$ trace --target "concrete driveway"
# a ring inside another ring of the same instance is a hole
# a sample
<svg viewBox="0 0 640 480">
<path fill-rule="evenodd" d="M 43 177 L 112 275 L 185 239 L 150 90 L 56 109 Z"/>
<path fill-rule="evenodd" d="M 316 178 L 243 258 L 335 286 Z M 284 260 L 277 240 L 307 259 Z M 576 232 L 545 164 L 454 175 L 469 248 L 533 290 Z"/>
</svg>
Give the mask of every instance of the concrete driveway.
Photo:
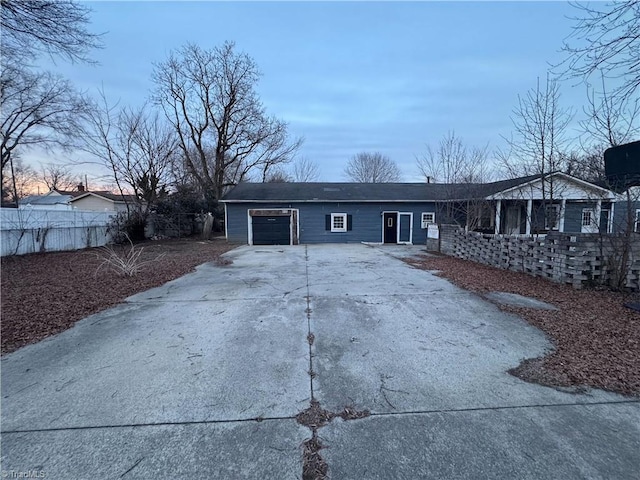
<svg viewBox="0 0 640 480">
<path fill-rule="evenodd" d="M 524 382 L 504 372 L 524 359 L 541 355 L 550 345 L 542 333 L 516 317 L 502 313 L 490 303 L 424 271 L 412 268 L 396 257 L 419 252 L 417 247 L 374 247 L 362 245 L 315 245 L 290 247 L 241 247 L 225 255 L 234 263 L 221 267 L 205 264 L 194 273 L 130 298 L 122 305 L 80 321 L 73 329 L 2 358 L 2 471 L 10 478 L 11 472 L 41 471 L 48 478 L 302 478 L 302 443 L 312 435 L 309 429 L 297 423 L 294 416 L 308 407 L 313 396 L 324 409 L 337 413 L 347 406 L 372 415 L 356 420 L 335 419 L 318 431 L 331 479 L 493 478 L 497 479 L 592 478 L 638 479 L 640 467 L 640 402 L 602 391 L 574 394 Z"/>
</svg>

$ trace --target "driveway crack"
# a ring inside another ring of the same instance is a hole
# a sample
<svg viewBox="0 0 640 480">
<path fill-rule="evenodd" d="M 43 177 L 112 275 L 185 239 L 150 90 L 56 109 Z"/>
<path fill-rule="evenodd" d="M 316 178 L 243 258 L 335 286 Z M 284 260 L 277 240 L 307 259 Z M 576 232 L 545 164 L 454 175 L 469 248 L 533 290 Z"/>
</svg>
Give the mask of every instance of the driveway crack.
<svg viewBox="0 0 640 480">
<path fill-rule="evenodd" d="M 345 421 L 369 417 L 370 410 L 359 411 L 352 406 L 345 406 L 341 412 L 332 412 L 324 409 L 315 398 L 314 385 L 315 372 L 313 368 L 313 349 L 316 338 L 311 329 L 311 318 L 312 314 L 309 285 L 309 265 L 308 248 L 305 244 L 306 294 L 307 307 L 305 311 L 307 317 L 308 333 L 306 338 L 309 348 L 309 366 L 308 373 L 310 380 L 310 406 L 296 415 L 296 421 L 311 430 L 311 438 L 302 443 L 303 469 L 302 480 L 323 480 L 328 478 L 328 465 L 319 452 L 326 446 L 320 441 L 318 433 L 319 429 L 325 426 L 338 416 Z"/>
<path fill-rule="evenodd" d="M 131 467 L 122 474 L 121 473 L 120 478 L 122 478 L 124 477 L 139 465 L 145 457 L 141 457 L 143 458 L 138 459 Z"/>
</svg>

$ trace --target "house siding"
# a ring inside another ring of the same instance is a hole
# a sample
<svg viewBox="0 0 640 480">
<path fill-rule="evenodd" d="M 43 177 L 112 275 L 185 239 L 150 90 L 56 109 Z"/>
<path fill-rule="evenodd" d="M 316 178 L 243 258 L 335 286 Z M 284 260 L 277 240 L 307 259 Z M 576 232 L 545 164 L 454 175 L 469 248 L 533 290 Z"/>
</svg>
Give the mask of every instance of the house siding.
<svg viewBox="0 0 640 480">
<path fill-rule="evenodd" d="M 582 210 L 585 208 L 595 208 L 595 204 L 589 203 L 579 203 L 567 202 L 565 207 L 564 224 L 564 232 L 571 233 L 581 233 L 582 215 Z"/>
<path fill-rule="evenodd" d="M 104 199 L 93 196 L 87 196 L 72 202 L 73 207 L 77 208 L 78 210 L 99 211 L 114 211 L 118 209 L 115 206 L 114 202 Z"/>
<path fill-rule="evenodd" d="M 580 233 L 582 229 L 582 213 L 583 209 L 591 209 L 595 210 L 598 202 L 567 202 L 565 209 L 564 232 L 571 233 Z M 603 203 L 601 209 L 609 209 L 609 203 Z"/>
<path fill-rule="evenodd" d="M 632 231 L 636 220 L 636 212 L 640 207 L 640 201 L 629 201 L 624 199 L 618 201 L 615 205 L 615 211 L 612 229 L 614 233 L 622 233 L 626 232 L 628 224 L 630 220 Z M 629 210 L 631 210 L 631 215 L 629 219 Z"/>
<path fill-rule="evenodd" d="M 321 243 L 345 243 L 382 242 L 382 212 L 387 211 L 409 212 L 413 213 L 413 227 L 412 244 L 424 244 L 426 240 L 426 230 L 421 228 L 421 212 L 436 212 L 435 202 L 379 203 L 342 203 L 338 202 L 300 203 L 227 203 L 227 237 L 229 241 L 240 242 L 244 243 L 248 242 L 248 209 L 299 209 L 299 240 L 300 244 Z M 333 232 L 326 230 L 325 217 L 332 213 L 345 213 L 352 216 L 352 230 L 345 232 Z"/>
</svg>

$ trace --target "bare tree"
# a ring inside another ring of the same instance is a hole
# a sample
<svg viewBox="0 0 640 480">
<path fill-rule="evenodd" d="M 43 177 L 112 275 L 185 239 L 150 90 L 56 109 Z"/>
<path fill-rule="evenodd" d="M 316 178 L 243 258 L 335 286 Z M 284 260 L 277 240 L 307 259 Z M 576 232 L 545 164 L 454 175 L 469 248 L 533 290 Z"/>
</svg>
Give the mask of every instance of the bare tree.
<svg viewBox="0 0 640 480">
<path fill-rule="evenodd" d="M 23 150 L 36 146 L 47 148 L 59 147 L 68 148 L 74 145 L 82 129 L 82 122 L 91 109 L 89 102 L 75 90 L 69 81 L 48 72 L 33 72 L 8 65 L 2 71 L 0 94 L 2 105 L 0 113 L 0 155 L 3 172 L 12 161 L 12 156 L 19 149 Z"/>
<path fill-rule="evenodd" d="M 17 205 L 18 201 L 33 192 L 36 182 L 36 171 L 29 165 L 24 163 L 20 158 L 17 158 L 5 167 L 2 177 L 2 200 L 12 202 Z"/>
<path fill-rule="evenodd" d="M 292 181 L 292 178 L 282 169 L 278 167 L 271 170 L 264 182 L 269 183 L 287 183 Z"/>
<path fill-rule="evenodd" d="M 46 147 L 56 146 L 69 147 L 78 134 L 83 116 L 88 112 L 89 106 L 87 101 L 77 93 L 69 81 L 48 72 L 34 73 L 23 70 L 8 68 L 3 71 L 3 80 L 1 93 L 2 109 L 0 113 L 1 129 L 1 151 L 2 167 L 6 165 L 15 149 L 19 147 L 28 147 L 36 145 Z"/>
<path fill-rule="evenodd" d="M 163 109 L 167 118 L 178 134 L 180 147 L 188 169 L 208 195 L 212 204 L 216 204 L 228 187 L 247 179 L 256 171 L 264 182 L 272 168 L 288 162 L 300 145 L 301 139 L 289 144 L 287 136 L 287 125 L 278 119 L 268 116 L 254 89 L 260 74 L 253 59 L 246 54 L 235 52 L 233 43 L 227 42 L 222 46 L 207 51 L 190 43 L 176 52 L 172 52 L 167 60 L 155 65 L 153 79 L 156 85 L 154 99 Z"/>
<path fill-rule="evenodd" d="M 602 144 L 584 145 L 580 151 L 573 151 L 566 155 L 563 163 L 565 173 L 589 182 L 606 184 L 606 180 L 603 151 L 608 147 Z"/>
<path fill-rule="evenodd" d="M 77 178 L 73 173 L 70 166 L 66 165 L 51 163 L 41 164 L 39 179 L 44 183 L 50 191 L 54 190 L 69 191 L 74 189 L 79 183 Z"/>
<path fill-rule="evenodd" d="M 637 121 L 640 117 L 640 99 L 614 97 L 606 88 L 606 81 L 604 73 L 601 77 L 601 91 L 591 87 L 587 87 L 587 105 L 583 108 L 584 118 L 579 122 L 582 132 L 580 142 L 582 151 L 569 153 L 566 164 L 566 172 L 588 181 L 606 184 L 604 157 L 604 151 L 608 148 L 616 146 L 632 141 L 640 132 L 640 125 Z"/>
<path fill-rule="evenodd" d="M 638 121 L 640 113 L 640 98 L 617 98 L 607 91 L 604 73 L 601 77 L 602 90 L 598 91 L 592 87 L 587 89 L 588 104 L 583 109 L 586 118 L 579 123 L 585 135 L 589 140 L 588 145 L 596 144 L 606 145 L 606 148 L 623 144 L 632 141 L 640 132 L 640 125 Z"/>
<path fill-rule="evenodd" d="M 293 180 L 296 182 L 317 182 L 320 177 L 319 165 L 308 158 L 303 156 L 296 159 L 293 163 Z"/>
<path fill-rule="evenodd" d="M 0 74 L 0 99 L 2 106 L 0 117 L 2 140 L 0 151 L 3 175 L 7 166 L 14 168 L 12 157 L 18 150 L 36 145 L 47 147 L 69 146 L 72 139 L 77 137 L 79 126 L 89 105 L 67 80 L 48 72 L 37 72 L 29 69 L 28 63 L 44 53 L 74 61 L 89 62 L 87 51 L 100 46 L 100 36 L 90 33 L 86 27 L 89 22 L 89 9 L 71 0 L 0 0 L 0 25 L 2 29 L 2 41 L 0 48 L 2 67 Z"/>
<path fill-rule="evenodd" d="M 488 181 L 490 176 L 488 165 L 488 146 L 468 148 L 460 137 L 456 136 L 455 132 L 449 131 L 440 141 L 436 150 L 428 144 L 426 154 L 416 159 L 418 168 L 428 182 L 433 182 L 450 184 L 457 183 L 476 183 Z"/>
<path fill-rule="evenodd" d="M 345 176 L 354 182 L 363 183 L 388 183 L 399 182 L 401 177 L 401 173 L 397 164 L 388 157 L 378 152 L 361 152 L 351 158 L 347 164 L 344 171 Z"/>
<path fill-rule="evenodd" d="M 509 138 L 503 137 L 509 145 L 509 152 L 499 152 L 498 156 L 507 172 L 512 177 L 527 175 L 539 175 L 541 179 L 542 213 L 544 223 L 551 226 L 556 224 L 558 216 L 558 205 L 554 205 L 554 201 L 562 192 L 557 190 L 561 187 L 555 182 L 553 172 L 566 171 L 567 167 L 566 142 L 566 133 L 568 125 L 573 117 L 573 112 L 560 106 L 559 85 L 547 75 L 545 84 L 541 87 L 539 77 L 535 89 L 530 89 L 524 97 L 518 96 L 518 105 L 515 109 L 511 118 L 516 134 Z"/>
<path fill-rule="evenodd" d="M 73 61 L 89 62 L 87 55 L 91 49 L 101 47 L 100 36 L 88 31 L 90 9 L 71 0 L 1 0 L 0 17 L 0 24 L 2 28 L 2 44 L 0 49 L 4 62 L 18 57 L 32 59 L 43 53 L 52 56 L 58 56 Z"/>
<path fill-rule="evenodd" d="M 563 171 L 565 157 L 562 155 L 566 147 L 566 129 L 573 116 L 572 110 L 561 107 L 559 85 L 547 76 L 546 84 L 542 88 L 538 79 L 535 89 L 530 89 L 524 97 L 518 96 L 518 105 L 514 110 L 511 118 L 515 133 L 515 137 L 503 137 L 509 146 L 509 153 L 500 155 L 503 165 L 512 176 L 538 174 L 544 176 L 556 171 Z"/>
<path fill-rule="evenodd" d="M 640 99 L 622 95 L 614 96 L 607 91 L 604 72 L 601 76 L 602 90 L 588 89 L 588 105 L 584 109 L 586 119 L 580 122 L 586 140 L 582 141 L 583 154 L 579 156 L 575 169 L 578 176 L 587 180 L 600 182 L 616 191 L 619 185 L 611 185 L 605 173 L 604 152 L 608 147 L 614 147 L 632 141 L 640 131 L 637 121 L 640 110 Z M 623 192 L 618 194 L 615 211 L 623 213 L 615 215 L 611 226 L 613 234 L 609 234 L 609 222 L 599 223 L 601 257 L 605 259 L 609 274 L 609 286 L 619 289 L 624 287 L 634 254 L 638 255 L 636 234 L 636 206 L 640 198 L 640 189 L 627 187 Z"/>
<path fill-rule="evenodd" d="M 616 97 L 629 99 L 634 97 L 640 85 L 640 16 L 640 0 L 626 0 L 607 3 L 572 3 L 574 7 L 580 11 L 580 16 L 574 18 L 575 24 L 572 32 L 565 40 L 563 48 L 568 57 L 555 69 L 564 69 L 563 76 L 583 79 L 586 81 L 594 74 L 602 71 L 607 78 L 623 79 L 621 85 L 613 92 Z"/>
<path fill-rule="evenodd" d="M 438 218 L 441 223 L 460 223 L 464 220 L 466 228 L 473 230 L 483 227 L 482 221 L 487 215 L 486 211 L 491 206 L 481 198 L 474 198 L 474 184 L 489 181 L 491 175 L 488 165 L 488 146 L 467 148 L 462 138 L 456 136 L 455 132 L 449 131 L 440 141 L 436 149 L 427 144 L 427 151 L 425 155 L 416 158 L 418 167 L 428 183 L 442 183 L 450 200 L 439 205 L 438 212 Z M 459 184 L 466 184 L 467 188 L 461 189 Z M 460 195 L 464 190 L 464 200 Z"/>
<path fill-rule="evenodd" d="M 95 106 L 89 122 L 89 127 L 85 136 L 85 144 L 83 148 L 97 157 L 106 166 L 110 169 L 119 191 L 123 194 L 128 191 L 132 191 L 136 198 L 135 211 L 145 220 L 150 210 L 171 182 L 171 175 L 178 150 L 178 141 L 174 129 L 160 117 L 157 112 L 151 112 L 146 105 L 137 110 L 133 110 L 109 105 L 103 93 L 101 93 L 102 104 Z"/>
</svg>

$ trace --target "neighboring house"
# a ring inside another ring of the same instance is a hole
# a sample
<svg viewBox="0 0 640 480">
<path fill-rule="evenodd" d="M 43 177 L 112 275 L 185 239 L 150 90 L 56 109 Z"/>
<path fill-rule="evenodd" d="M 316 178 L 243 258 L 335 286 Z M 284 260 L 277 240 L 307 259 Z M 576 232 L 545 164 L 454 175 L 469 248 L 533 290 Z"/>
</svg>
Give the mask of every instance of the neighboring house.
<svg viewBox="0 0 640 480">
<path fill-rule="evenodd" d="M 72 208 L 69 203 L 75 193 L 80 193 L 78 192 L 66 192 L 53 190 L 43 195 L 30 195 L 18 201 L 19 208 L 25 209 L 52 210 L 71 210 Z"/>
<path fill-rule="evenodd" d="M 470 229 L 492 233 L 517 234 L 545 233 L 551 230 L 563 232 L 584 232 L 611 231 L 616 197 L 613 192 L 565 174 L 555 173 L 543 177 L 538 175 L 482 184 L 437 184 L 415 183 L 374 184 L 352 183 L 240 183 L 221 200 L 225 206 L 225 228 L 227 239 L 252 245 L 271 244 L 370 242 L 375 243 L 425 243 L 428 224 L 457 223 Z"/>
<path fill-rule="evenodd" d="M 132 195 L 125 195 L 115 194 L 104 191 L 85 191 L 70 200 L 71 207 L 78 210 L 95 211 L 106 211 L 127 212 L 127 203 L 131 204 L 136 201 L 136 197 Z"/>
<path fill-rule="evenodd" d="M 43 195 L 31 195 L 19 201 L 19 208 L 25 208 L 45 210 L 72 210 L 74 209 L 86 211 L 106 211 L 127 212 L 127 203 L 131 204 L 136 201 L 136 197 L 132 195 L 124 195 L 116 194 L 106 191 L 86 191 L 80 187 L 78 191 L 65 191 L 53 190 Z"/>
</svg>

